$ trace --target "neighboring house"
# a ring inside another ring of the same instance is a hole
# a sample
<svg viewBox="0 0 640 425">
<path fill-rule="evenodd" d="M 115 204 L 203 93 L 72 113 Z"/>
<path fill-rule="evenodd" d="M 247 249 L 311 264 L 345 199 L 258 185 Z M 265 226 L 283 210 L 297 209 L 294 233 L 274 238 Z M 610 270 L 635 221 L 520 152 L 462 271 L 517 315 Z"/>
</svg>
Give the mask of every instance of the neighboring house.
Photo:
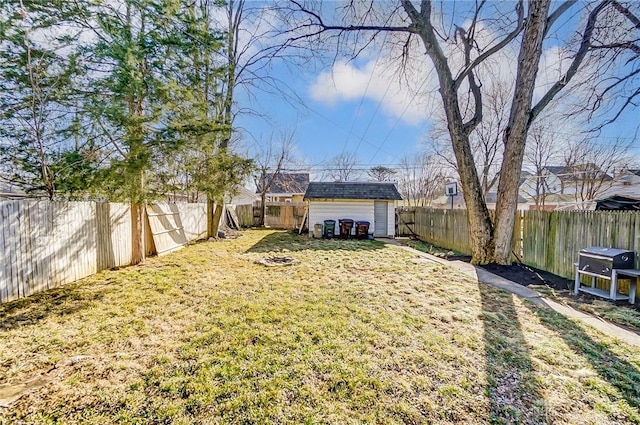
<svg viewBox="0 0 640 425">
<path fill-rule="evenodd" d="M 635 198 L 640 198 L 640 169 L 627 169 L 625 168 L 614 175 L 613 180 L 609 188 L 606 189 L 598 198 L 600 199 L 612 196 L 619 196 Z"/>
<path fill-rule="evenodd" d="M 451 209 L 452 207 L 451 196 L 442 196 L 433 201 L 432 206 L 433 208 L 444 209 Z M 486 205 L 489 210 L 495 210 L 497 199 L 497 192 L 488 192 L 485 197 L 485 201 Z M 453 196 L 453 209 L 464 209 L 466 206 L 463 195 L 460 191 L 457 195 Z M 526 209 L 528 206 L 528 200 L 518 194 L 518 209 Z"/>
<path fill-rule="evenodd" d="M 497 192 L 488 192 L 485 197 L 485 201 L 486 205 L 489 210 L 495 210 L 497 202 Z M 522 196 L 518 194 L 517 203 L 517 209 L 521 210 L 528 208 L 528 201 Z"/>
<path fill-rule="evenodd" d="M 310 182 L 304 197 L 308 204 L 309 228 L 311 229 L 317 223 L 323 224 L 325 220 L 336 220 L 336 230 L 340 219 L 351 219 L 355 221 L 367 221 L 371 224 L 368 232 L 380 237 L 395 237 L 395 208 L 397 201 L 403 199 L 394 183 L 381 182 Z"/>
<path fill-rule="evenodd" d="M 226 197 L 226 204 L 230 204 L 234 206 L 239 205 L 253 205 L 255 202 L 260 200 L 259 196 L 251 190 L 243 186 L 235 187 L 234 193 L 231 195 L 228 194 Z"/>
<path fill-rule="evenodd" d="M 443 195 L 438 197 L 432 201 L 430 206 L 437 209 L 462 209 L 466 208 L 466 206 L 463 195 L 460 191 L 458 194 L 454 196 Z M 453 197 L 453 202 L 451 201 Z"/>
<path fill-rule="evenodd" d="M 268 202 L 302 202 L 306 190 L 309 184 L 309 173 L 279 173 L 274 176 L 273 174 L 267 174 L 265 178 L 265 182 L 273 181 L 267 190 L 265 200 Z M 263 182 L 258 181 L 256 193 L 258 194 L 262 193 L 262 186 Z"/>
<path fill-rule="evenodd" d="M 552 194 L 564 199 L 555 201 L 556 206 L 559 202 L 570 202 L 580 204 L 596 199 L 609 190 L 613 183 L 613 178 L 592 163 L 569 166 L 545 166 L 536 174 L 523 174 L 519 191 L 520 195 L 531 200 L 532 208 L 549 209 L 549 205 L 554 203 Z"/>
</svg>

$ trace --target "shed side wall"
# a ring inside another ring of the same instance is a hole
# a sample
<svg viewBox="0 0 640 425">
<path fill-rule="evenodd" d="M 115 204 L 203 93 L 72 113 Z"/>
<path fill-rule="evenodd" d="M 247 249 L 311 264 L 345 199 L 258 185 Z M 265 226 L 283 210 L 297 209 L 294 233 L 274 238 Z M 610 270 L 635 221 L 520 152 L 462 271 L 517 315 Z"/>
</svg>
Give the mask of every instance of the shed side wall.
<svg viewBox="0 0 640 425">
<path fill-rule="evenodd" d="M 366 221 L 370 222 L 370 234 L 374 231 L 374 200 L 309 200 L 309 228 L 313 229 L 314 224 L 319 223 L 323 224 L 325 220 L 336 220 L 336 229 L 338 229 L 338 220 L 347 218 L 356 221 Z"/>
</svg>

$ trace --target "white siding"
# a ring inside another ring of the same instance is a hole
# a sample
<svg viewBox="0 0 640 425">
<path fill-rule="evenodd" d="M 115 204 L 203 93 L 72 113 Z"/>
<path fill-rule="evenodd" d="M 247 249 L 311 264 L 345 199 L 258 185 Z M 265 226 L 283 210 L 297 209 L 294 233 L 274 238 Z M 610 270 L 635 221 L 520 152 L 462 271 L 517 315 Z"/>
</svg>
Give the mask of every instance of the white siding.
<svg viewBox="0 0 640 425">
<path fill-rule="evenodd" d="M 309 203 L 309 228 L 313 229 L 314 224 L 319 223 L 324 224 L 324 220 L 336 220 L 336 233 L 338 233 L 338 220 L 347 218 L 356 221 L 366 221 L 370 222 L 369 234 L 375 232 L 374 223 L 374 200 L 311 200 Z M 395 203 L 391 200 L 388 204 L 387 236 L 393 237 L 395 234 Z"/>
<path fill-rule="evenodd" d="M 347 218 L 356 221 L 370 221 L 370 227 L 369 232 L 373 232 L 374 214 L 374 205 L 373 200 L 317 200 L 309 201 L 309 227 L 311 230 L 316 223 L 324 224 L 324 220 L 336 220 L 336 233 L 339 233 L 338 220 Z"/>
<path fill-rule="evenodd" d="M 390 238 L 395 236 L 395 202 L 393 201 L 389 201 L 388 204 L 388 217 L 387 222 L 388 226 L 387 230 L 387 234 Z"/>
</svg>

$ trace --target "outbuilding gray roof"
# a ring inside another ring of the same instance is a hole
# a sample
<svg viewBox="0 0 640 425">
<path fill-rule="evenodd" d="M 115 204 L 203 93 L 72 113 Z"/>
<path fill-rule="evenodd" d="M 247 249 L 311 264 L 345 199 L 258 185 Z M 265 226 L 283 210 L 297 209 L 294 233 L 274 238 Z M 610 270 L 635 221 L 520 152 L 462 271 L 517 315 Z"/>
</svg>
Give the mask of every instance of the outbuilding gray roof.
<svg viewBox="0 0 640 425">
<path fill-rule="evenodd" d="M 402 198 L 394 183 L 386 182 L 310 182 L 304 197 L 306 199 L 362 199 L 385 200 L 401 200 Z"/>
</svg>

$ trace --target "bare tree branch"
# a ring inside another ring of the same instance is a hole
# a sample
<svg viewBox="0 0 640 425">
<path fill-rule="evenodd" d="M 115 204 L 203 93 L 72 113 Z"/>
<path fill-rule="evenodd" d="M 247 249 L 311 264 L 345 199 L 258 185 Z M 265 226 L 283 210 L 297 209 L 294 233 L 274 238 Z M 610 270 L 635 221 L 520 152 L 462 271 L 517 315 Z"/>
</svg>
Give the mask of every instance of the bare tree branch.
<svg viewBox="0 0 640 425">
<path fill-rule="evenodd" d="M 609 0 L 604 0 L 595 7 L 589 15 L 584 29 L 580 46 L 572 62 L 567 71 L 546 93 L 531 110 L 529 117 L 528 126 L 532 125 L 531 124 L 540 113 L 551 101 L 571 80 L 577 73 L 591 46 L 591 39 L 599 13 L 607 7 L 612 2 Z"/>
</svg>

